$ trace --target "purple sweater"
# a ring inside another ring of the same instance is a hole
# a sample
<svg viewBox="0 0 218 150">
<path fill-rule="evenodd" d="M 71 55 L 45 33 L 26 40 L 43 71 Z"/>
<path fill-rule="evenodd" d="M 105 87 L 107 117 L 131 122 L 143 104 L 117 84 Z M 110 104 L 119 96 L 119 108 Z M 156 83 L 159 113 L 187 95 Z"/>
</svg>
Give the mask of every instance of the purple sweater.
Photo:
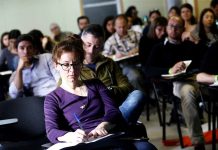
<svg viewBox="0 0 218 150">
<path fill-rule="evenodd" d="M 98 80 L 88 80 L 84 82 L 88 89 L 88 96 L 86 97 L 80 96 L 70 93 L 59 87 L 48 95 L 46 96 L 44 105 L 45 121 L 47 136 L 49 140 L 53 143 L 57 143 L 58 142 L 57 138 L 61 136 L 70 131 L 74 131 L 79 128 L 79 126 L 74 117 L 74 112 L 79 117 L 85 132 L 89 132 L 95 128 L 99 124 L 104 121 L 107 121 L 116 124 L 123 121 L 122 115 L 111 98 L 109 92 L 105 86 Z"/>
</svg>

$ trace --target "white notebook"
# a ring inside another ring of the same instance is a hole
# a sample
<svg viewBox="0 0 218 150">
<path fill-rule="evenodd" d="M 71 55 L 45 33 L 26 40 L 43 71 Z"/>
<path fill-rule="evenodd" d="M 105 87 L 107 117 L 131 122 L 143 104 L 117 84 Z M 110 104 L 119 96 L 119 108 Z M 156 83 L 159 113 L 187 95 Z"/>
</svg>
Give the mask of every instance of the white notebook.
<svg viewBox="0 0 218 150">
<path fill-rule="evenodd" d="M 90 138 L 89 141 L 83 143 L 89 144 L 88 143 L 98 142 L 96 141 L 111 139 L 125 134 L 124 132 L 120 132 L 120 133 L 113 134 L 109 134 L 105 136 L 96 138 Z M 76 142 L 74 143 L 57 143 L 52 146 L 46 150 L 60 150 L 60 149 L 68 147 L 75 146 L 79 144 L 81 144 Z"/>
<path fill-rule="evenodd" d="M 186 66 L 186 69 L 178 73 L 172 74 L 162 74 L 161 77 L 166 78 L 168 79 L 173 78 L 180 75 L 185 74 L 187 69 L 190 64 L 191 64 L 192 60 L 187 60 L 182 62 L 186 63 L 185 64 Z"/>
</svg>

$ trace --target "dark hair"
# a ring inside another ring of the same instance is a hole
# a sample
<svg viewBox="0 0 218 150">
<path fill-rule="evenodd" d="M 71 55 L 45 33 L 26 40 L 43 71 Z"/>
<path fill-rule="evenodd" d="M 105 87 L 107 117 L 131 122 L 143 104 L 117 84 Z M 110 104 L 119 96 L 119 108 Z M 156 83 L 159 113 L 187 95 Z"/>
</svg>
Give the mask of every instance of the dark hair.
<svg viewBox="0 0 218 150">
<path fill-rule="evenodd" d="M 77 22 L 79 25 L 79 21 L 83 19 L 85 19 L 89 22 L 88 23 L 90 22 L 88 17 L 86 16 L 81 16 L 77 18 Z"/>
<path fill-rule="evenodd" d="M 125 14 L 127 17 L 132 17 L 132 11 L 137 9 L 136 8 L 135 6 L 131 6 L 129 7 L 128 8 Z"/>
<path fill-rule="evenodd" d="M 28 34 L 31 36 L 32 36 L 34 43 L 35 49 L 38 51 L 36 52 L 40 54 L 44 53 L 44 50 L 42 46 L 41 38 L 45 37 L 44 36 L 40 30 L 34 29 L 35 30 L 31 30 Z"/>
<path fill-rule="evenodd" d="M 82 36 L 87 35 L 85 34 L 90 34 L 97 38 L 103 38 L 104 40 L 104 32 L 102 27 L 98 24 L 91 24 L 87 26 L 83 31 Z"/>
<path fill-rule="evenodd" d="M 14 29 L 10 31 L 9 34 L 9 39 L 17 39 L 21 34 L 20 30 L 16 29 Z"/>
<path fill-rule="evenodd" d="M 1 36 L 1 49 L 7 48 L 6 47 L 3 42 L 3 40 L 4 36 L 8 35 L 9 37 L 9 32 L 4 32 Z"/>
<path fill-rule="evenodd" d="M 108 16 L 104 19 L 103 23 L 102 27 L 103 27 L 105 34 L 105 40 L 112 35 L 112 34 L 107 31 L 107 23 L 112 20 L 113 22 L 114 20 L 114 16 Z"/>
<path fill-rule="evenodd" d="M 17 49 L 18 48 L 19 43 L 23 41 L 27 41 L 30 42 L 34 47 L 34 41 L 32 37 L 33 36 L 31 36 L 28 34 L 24 34 L 20 35 L 17 39 L 16 44 Z"/>
<path fill-rule="evenodd" d="M 218 5 L 218 0 L 211 0 L 210 6 L 213 8 L 217 7 L 215 6 Z"/>
<path fill-rule="evenodd" d="M 179 7 L 175 6 L 173 6 L 169 9 L 168 13 L 172 11 L 172 10 L 176 10 L 175 11 L 179 17 L 180 15 L 180 11 Z"/>
<path fill-rule="evenodd" d="M 158 9 L 154 9 L 154 10 L 149 11 L 149 19 L 153 13 L 155 13 L 159 15 L 160 17 L 161 15 L 161 14 L 159 10 Z"/>
<path fill-rule="evenodd" d="M 30 31 L 29 34 L 38 39 L 43 38 L 45 36 L 43 34 L 40 30 L 34 29 Z"/>
<path fill-rule="evenodd" d="M 77 61 L 81 64 L 83 63 L 84 57 L 85 51 L 84 53 L 83 47 L 83 43 L 81 39 L 78 35 L 74 34 L 75 35 L 69 36 L 64 40 L 57 44 L 54 48 L 52 54 L 52 58 L 55 63 L 57 63 L 58 59 L 60 59 L 61 55 L 65 52 L 73 52 L 77 53 L 77 56 L 76 56 L 78 60 Z"/>
<path fill-rule="evenodd" d="M 166 27 L 167 25 L 167 19 L 164 17 L 159 17 L 155 19 L 154 22 L 152 22 L 149 28 L 147 35 L 147 37 L 152 39 L 156 39 L 157 37 L 155 33 L 155 30 L 157 26 L 161 26 Z"/>
<path fill-rule="evenodd" d="M 180 9 L 180 13 L 182 9 L 185 8 L 189 9 L 190 10 L 192 15 L 190 21 L 190 23 L 191 25 L 196 24 L 196 20 L 193 14 L 193 9 L 192 5 L 191 5 L 188 3 L 183 3 L 185 4 L 181 5 Z"/>
<path fill-rule="evenodd" d="M 214 11 L 210 8 L 206 8 L 204 9 L 203 9 L 200 16 L 199 25 L 199 35 L 200 39 L 204 41 L 208 41 L 208 40 L 204 27 L 203 23 L 203 19 L 204 15 L 208 12 L 211 12 L 213 14 L 214 18 L 214 22 L 212 26 L 210 28 L 210 32 L 213 34 L 217 34 L 217 29 L 215 19 L 216 18 L 215 15 Z"/>
</svg>

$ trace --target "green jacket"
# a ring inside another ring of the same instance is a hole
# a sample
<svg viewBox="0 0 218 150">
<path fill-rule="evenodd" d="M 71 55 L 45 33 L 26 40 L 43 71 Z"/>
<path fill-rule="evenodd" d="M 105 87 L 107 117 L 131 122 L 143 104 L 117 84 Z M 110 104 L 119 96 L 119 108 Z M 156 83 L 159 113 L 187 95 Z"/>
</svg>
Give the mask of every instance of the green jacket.
<svg viewBox="0 0 218 150">
<path fill-rule="evenodd" d="M 123 75 L 121 70 L 119 66 L 110 58 L 105 57 L 102 55 L 101 54 L 97 60 L 96 66 L 96 70 L 94 71 L 84 65 L 84 66 L 81 71 L 81 79 L 84 80 L 88 79 L 97 78 L 101 80 L 105 85 L 105 86 L 109 88 L 109 87 L 113 89 L 111 90 L 116 99 L 118 103 L 119 104 L 123 102 L 126 98 L 129 93 L 134 89 L 128 81 L 127 77 Z"/>
</svg>

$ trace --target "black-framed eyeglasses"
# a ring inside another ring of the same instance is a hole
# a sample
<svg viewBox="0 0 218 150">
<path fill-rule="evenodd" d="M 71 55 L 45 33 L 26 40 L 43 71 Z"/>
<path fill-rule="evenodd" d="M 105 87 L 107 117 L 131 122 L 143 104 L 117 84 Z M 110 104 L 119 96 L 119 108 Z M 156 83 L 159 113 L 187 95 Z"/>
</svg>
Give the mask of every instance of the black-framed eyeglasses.
<svg viewBox="0 0 218 150">
<path fill-rule="evenodd" d="M 65 63 L 56 63 L 61 66 L 61 67 L 64 71 L 68 71 L 72 68 L 70 67 L 73 67 L 73 69 L 78 69 L 81 65 L 81 63 L 71 63 L 73 64 Z"/>
</svg>

